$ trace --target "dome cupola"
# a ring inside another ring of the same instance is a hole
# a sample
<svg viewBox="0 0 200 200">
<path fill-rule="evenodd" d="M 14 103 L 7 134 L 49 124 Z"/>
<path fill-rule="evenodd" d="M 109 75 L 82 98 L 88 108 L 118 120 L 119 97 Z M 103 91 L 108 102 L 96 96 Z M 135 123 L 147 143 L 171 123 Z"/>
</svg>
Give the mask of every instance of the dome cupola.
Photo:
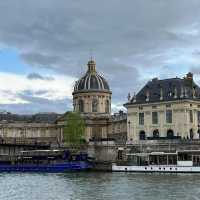
<svg viewBox="0 0 200 200">
<path fill-rule="evenodd" d="M 106 80 L 96 70 L 96 62 L 91 58 L 87 64 L 88 68 L 86 72 L 79 80 L 75 82 L 73 93 L 72 92 L 73 98 L 73 110 L 80 113 L 84 120 L 86 126 L 85 130 L 86 140 L 89 141 L 90 139 L 97 140 L 102 138 L 106 138 L 108 133 L 111 117 L 111 99 L 112 93 Z"/>
<path fill-rule="evenodd" d="M 97 73 L 96 68 L 96 63 L 95 61 L 91 59 L 88 63 L 88 69 L 86 73 L 82 78 L 77 81 L 76 82 L 74 88 L 74 94 L 81 92 L 95 92 L 93 91 L 102 92 L 107 92 L 111 93 L 109 86 L 107 82 L 102 76 Z"/>
</svg>

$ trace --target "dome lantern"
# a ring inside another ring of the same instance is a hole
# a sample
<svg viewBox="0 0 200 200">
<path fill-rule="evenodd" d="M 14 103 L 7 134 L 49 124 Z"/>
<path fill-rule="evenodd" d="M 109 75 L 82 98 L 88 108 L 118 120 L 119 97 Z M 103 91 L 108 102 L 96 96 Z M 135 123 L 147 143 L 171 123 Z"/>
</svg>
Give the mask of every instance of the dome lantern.
<svg viewBox="0 0 200 200">
<path fill-rule="evenodd" d="M 88 72 L 91 73 L 95 73 L 96 71 L 96 62 L 95 61 L 91 59 L 92 60 L 88 61 Z"/>
</svg>

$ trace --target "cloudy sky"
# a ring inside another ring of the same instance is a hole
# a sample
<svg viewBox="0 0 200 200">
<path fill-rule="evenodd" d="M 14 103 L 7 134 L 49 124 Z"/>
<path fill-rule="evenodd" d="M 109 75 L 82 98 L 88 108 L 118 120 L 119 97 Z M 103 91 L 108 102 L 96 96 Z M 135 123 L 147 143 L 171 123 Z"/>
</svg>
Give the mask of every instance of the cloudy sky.
<svg viewBox="0 0 200 200">
<path fill-rule="evenodd" d="M 150 79 L 154 77 L 165 78 L 178 76 L 182 77 L 189 71 L 194 72 L 196 82 L 200 84 L 200 0 L 97 0 L 4 0 L 0 0 L 0 110 L 6 110 L 15 113 L 55 112 L 62 113 L 72 108 L 72 92 L 74 83 L 80 76 L 84 74 L 87 68 L 86 64 L 92 53 L 97 63 L 97 69 L 108 81 L 113 92 L 113 112 L 121 108 L 126 99 L 128 92 L 135 93 Z"/>
</svg>

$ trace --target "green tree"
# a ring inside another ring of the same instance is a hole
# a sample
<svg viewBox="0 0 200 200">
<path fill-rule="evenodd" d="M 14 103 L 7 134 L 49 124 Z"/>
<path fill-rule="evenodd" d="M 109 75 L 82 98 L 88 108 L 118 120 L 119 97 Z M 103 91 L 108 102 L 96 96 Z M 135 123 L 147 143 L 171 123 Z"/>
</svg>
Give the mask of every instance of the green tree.
<svg viewBox="0 0 200 200">
<path fill-rule="evenodd" d="M 65 119 L 64 134 L 64 138 L 65 144 L 72 145 L 80 144 L 84 143 L 85 125 L 85 123 L 83 119 L 79 113 L 75 112 L 68 112 L 66 115 Z"/>
</svg>

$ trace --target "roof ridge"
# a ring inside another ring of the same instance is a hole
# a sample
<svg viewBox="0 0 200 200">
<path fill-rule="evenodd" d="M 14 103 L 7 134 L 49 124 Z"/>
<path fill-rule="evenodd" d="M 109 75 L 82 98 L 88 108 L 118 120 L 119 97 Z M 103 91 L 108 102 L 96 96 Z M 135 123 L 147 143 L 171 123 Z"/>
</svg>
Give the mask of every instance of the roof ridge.
<svg viewBox="0 0 200 200">
<path fill-rule="evenodd" d="M 184 79 L 177 77 L 173 78 L 169 78 L 163 79 L 158 79 L 154 82 L 162 81 L 171 80 L 184 80 Z M 153 80 L 150 81 L 153 82 Z"/>
</svg>

